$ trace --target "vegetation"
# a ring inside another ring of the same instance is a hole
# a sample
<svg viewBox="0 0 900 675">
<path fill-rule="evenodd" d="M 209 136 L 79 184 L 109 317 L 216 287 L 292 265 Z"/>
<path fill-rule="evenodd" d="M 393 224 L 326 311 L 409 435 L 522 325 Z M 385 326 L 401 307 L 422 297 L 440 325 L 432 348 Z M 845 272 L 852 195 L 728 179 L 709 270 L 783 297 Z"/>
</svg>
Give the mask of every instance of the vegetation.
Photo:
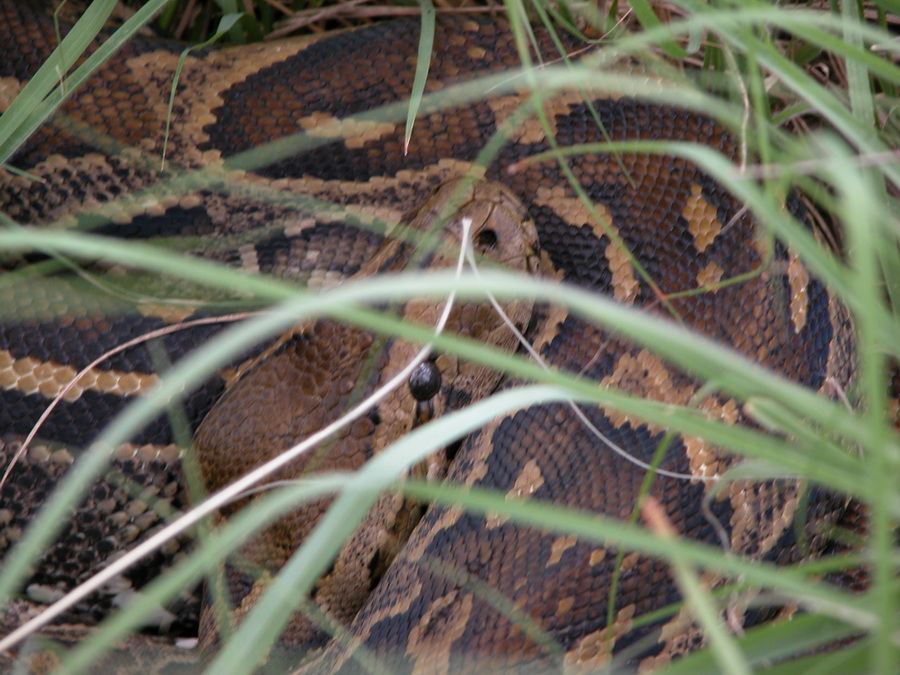
<svg viewBox="0 0 900 675">
<path fill-rule="evenodd" d="M 813 273 L 824 280 L 853 314 L 859 358 L 856 390 L 846 393 L 851 405 L 821 397 L 695 336 L 659 330 L 659 321 L 578 290 L 497 273 L 455 281 L 452 274 L 427 277 L 410 284 L 408 276 L 384 277 L 311 296 L 276 278 L 254 278 L 211 264 L 184 265 L 176 253 L 53 229 L 34 231 L 9 223 L 0 228 L 0 250 L 50 252 L 81 260 L 104 258 L 280 303 L 274 312 L 230 330 L 167 376 L 156 393 L 143 398 L 106 429 L 5 565 L 0 580 L 0 597 L 15 590 L 30 561 L 52 537 L 62 515 L 105 462 L 103 454 L 168 405 L 168 401 L 232 355 L 300 318 L 328 313 L 379 330 L 429 342 L 534 381 L 534 385 L 489 398 L 396 444 L 353 476 L 328 476 L 279 489 L 205 540 L 204 545 L 84 642 L 66 665 L 81 670 L 102 649 L 138 624 L 140 615 L 204 575 L 254 527 L 304 499 L 338 490 L 334 507 L 258 606 L 258 619 L 239 628 L 209 672 L 249 672 L 277 633 L 283 598 L 301 598 L 382 489 L 394 486 L 399 470 L 504 411 L 537 401 L 573 400 L 620 409 L 686 434 L 699 435 L 746 459 L 734 477 L 796 475 L 858 501 L 869 514 L 868 533 L 855 549 L 784 569 L 743 560 L 645 528 L 537 503 L 516 503 L 497 495 L 409 481 L 400 487 L 415 496 L 503 514 L 514 520 L 659 556 L 669 561 L 697 618 L 707 631 L 711 648 L 667 667 L 665 673 L 900 673 L 900 554 L 894 532 L 900 516 L 900 437 L 894 427 L 898 408 L 888 396 L 892 364 L 900 357 L 900 209 L 900 118 L 898 110 L 900 5 L 894 0 L 792 4 L 738 0 L 611 3 L 608 8 L 594 5 L 522 6 L 511 0 L 502 9 L 565 29 L 583 29 L 603 44 L 607 59 L 629 57 L 671 74 L 671 86 L 657 92 L 661 103 L 703 100 L 709 113 L 736 133 L 747 153 L 737 167 L 705 146 L 643 143 L 642 151 L 679 153 L 700 165 L 742 200 L 773 236 L 790 245 Z M 510 296 L 527 294 L 559 304 L 626 335 L 739 400 L 772 435 L 736 429 L 681 409 L 598 389 L 568 373 L 545 372 L 526 357 L 499 354 L 486 347 L 427 333 L 357 307 L 359 302 L 406 298 L 412 286 L 418 293 Z M 222 33 L 233 41 L 254 40 L 293 25 L 274 0 L 253 5 L 251 13 L 234 0 L 209 3 L 148 1 L 87 61 L 70 70 L 107 18 L 113 0 L 95 0 L 67 44 L 0 119 L 0 163 L 8 160 L 16 148 L 102 60 L 161 9 L 160 25 L 186 40 L 206 41 Z M 702 569 L 715 569 L 806 609 L 802 618 L 736 636 L 726 630 L 715 610 L 716 600 L 696 581 Z M 415 10 L 409 4 L 375 10 L 373 5 L 290 6 L 295 16 L 318 18 L 306 30 L 333 29 L 352 20 Z M 841 248 L 831 253 L 784 208 L 785 194 L 797 189 L 820 216 L 819 225 Z M 609 81 L 601 60 L 586 59 L 566 71 L 574 84 L 588 89 Z M 869 574 L 868 590 L 857 595 L 822 579 L 863 565 Z M 861 637 L 838 652 L 818 648 L 854 634 Z M 175 188 L 205 180 L 203 174 L 173 179 Z M 618 83 L 624 93 L 642 86 L 638 76 Z M 532 80 L 550 85 L 546 71 L 533 70 Z M 527 43 L 525 23 L 514 22 L 520 41 Z"/>
</svg>

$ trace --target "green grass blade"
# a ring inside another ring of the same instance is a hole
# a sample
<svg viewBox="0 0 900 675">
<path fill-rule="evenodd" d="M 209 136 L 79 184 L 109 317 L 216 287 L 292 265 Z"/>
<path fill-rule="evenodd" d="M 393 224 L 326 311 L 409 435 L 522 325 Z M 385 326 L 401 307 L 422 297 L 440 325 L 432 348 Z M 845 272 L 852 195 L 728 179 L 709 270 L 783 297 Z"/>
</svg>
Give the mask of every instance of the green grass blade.
<svg viewBox="0 0 900 675">
<path fill-rule="evenodd" d="M 88 47 L 98 33 L 115 4 L 114 0 L 99 0 L 91 3 L 84 16 L 73 28 L 54 53 L 59 55 L 50 59 L 39 71 L 0 119 L 0 164 L 6 163 L 19 146 L 42 124 L 109 58 L 158 12 L 170 0 L 152 0 L 142 7 L 116 31 L 108 38 L 69 76 L 59 83 L 63 76 Z M 23 98 L 27 88 L 36 81 L 35 88 Z M 17 102 L 22 99 L 21 107 L 17 107 Z"/>
<path fill-rule="evenodd" d="M 415 120 L 421 107 L 431 61 L 433 54 L 433 48 L 435 28 L 435 9 L 431 0 L 419 0 L 419 4 L 422 11 L 420 19 L 420 34 L 418 52 L 415 73 L 412 88 L 410 94 L 404 136 L 404 154 L 408 151 Z"/>
</svg>

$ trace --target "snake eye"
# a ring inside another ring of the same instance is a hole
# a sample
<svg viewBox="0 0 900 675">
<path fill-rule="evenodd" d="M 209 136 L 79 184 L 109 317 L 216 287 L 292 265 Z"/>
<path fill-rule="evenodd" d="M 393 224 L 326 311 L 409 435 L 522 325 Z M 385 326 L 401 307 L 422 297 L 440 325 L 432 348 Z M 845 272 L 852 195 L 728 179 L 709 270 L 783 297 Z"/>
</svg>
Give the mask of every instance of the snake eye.
<svg viewBox="0 0 900 675">
<path fill-rule="evenodd" d="M 491 229 L 484 229 L 477 233 L 474 238 L 474 243 L 477 249 L 482 252 L 495 249 L 498 243 L 498 238 L 496 232 Z"/>
<path fill-rule="evenodd" d="M 417 366 L 410 375 L 409 380 L 410 391 L 415 399 L 420 402 L 428 401 L 436 395 L 440 389 L 441 383 L 441 374 L 434 361 L 425 361 Z"/>
</svg>

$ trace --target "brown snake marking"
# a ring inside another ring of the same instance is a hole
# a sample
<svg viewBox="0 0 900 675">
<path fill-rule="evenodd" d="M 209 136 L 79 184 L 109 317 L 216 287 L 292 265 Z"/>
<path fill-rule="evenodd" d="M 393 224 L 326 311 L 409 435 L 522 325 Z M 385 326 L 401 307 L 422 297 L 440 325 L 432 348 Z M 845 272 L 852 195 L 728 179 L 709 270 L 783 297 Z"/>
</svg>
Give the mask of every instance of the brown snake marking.
<svg viewBox="0 0 900 675">
<path fill-rule="evenodd" d="M 375 388 L 386 387 L 422 348 L 398 339 L 379 346 L 373 333 L 330 320 L 321 320 L 284 335 L 260 357 L 261 361 L 228 390 L 204 419 L 194 438 L 207 489 L 214 492 L 325 426 Z M 458 221 L 467 217 L 472 223 L 471 237 L 482 255 L 509 268 L 532 274 L 541 272 L 536 231 L 516 198 L 499 184 L 479 183 L 469 189 L 451 180 L 411 216 L 411 228 L 425 232 L 463 191 L 465 195 L 441 234 L 453 257 L 431 255 L 420 263 L 431 269 L 452 266 L 461 238 Z M 418 505 L 405 503 L 400 495 L 384 494 L 358 529 L 352 544 L 346 546 L 315 590 L 315 602 L 339 622 L 350 624 L 379 575 L 372 571 L 387 567 L 422 513 Z M 307 471 L 354 470 L 414 427 L 418 403 L 405 385 L 380 401 L 374 411 L 334 437 L 334 446 L 323 456 L 306 456 L 273 475 L 271 480 L 288 480 Z M 276 522 L 241 550 L 244 565 L 274 575 L 307 537 L 330 502 L 321 499 Z M 486 395 L 497 387 L 500 377 L 496 371 L 443 354 L 433 359 L 442 379 L 453 386 L 443 386 L 429 399 L 430 415 L 440 415 Z M 511 351 L 517 339 L 489 304 L 455 303 L 445 329 Z M 388 242 L 356 275 L 368 276 L 409 267 L 409 255 L 401 243 Z M 285 645 L 306 646 L 327 640 L 327 634 L 298 615 L 281 638 Z M 444 307 L 427 300 L 405 303 L 402 314 L 403 320 L 436 327 Z M 530 323 L 533 303 L 523 300 L 503 304 L 504 313 L 520 332 Z M 233 603 L 242 602 L 254 579 L 232 567 L 227 572 Z M 446 475 L 446 458 L 436 457 L 415 473 L 437 479 Z M 201 638 L 213 635 L 215 619 L 211 610 L 201 620 Z M 246 506 L 245 500 L 222 510 L 226 517 Z M 258 415 L 256 406 L 269 411 L 265 416 Z M 247 400 L 256 402 L 248 413 Z"/>
<path fill-rule="evenodd" d="M 417 121 L 409 154 L 402 154 L 402 124 L 338 121 L 408 96 L 419 32 L 413 21 L 309 40 L 205 52 L 188 57 L 177 98 L 167 157 L 171 168 L 221 168 L 221 160 L 303 129 L 318 145 L 251 172 L 220 172 L 214 183 L 199 189 L 164 189 L 129 199 L 166 179 L 158 170 L 165 124 L 165 102 L 180 49 L 146 41 L 132 41 L 64 106 L 64 115 L 40 130 L 14 155 L 13 164 L 43 178 L 44 184 L 0 173 L 0 210 L 22 224 L 57 224 L 117 236 L 154 239 L 200 256 L 310 285 L 326 286 L 363 271 L 383 244 L 351 220 L 369 216 L 395 222 L 439 185 L 470 170 L 479 148 L 523 100 L 523 91 L 426 112 Z M 790 253 L 777 245 L 771 253 L 748 216 L 722 187 L 682 159 L 645 154 L 585 155 L 571 159 L 572 170 L 601 216 L 615 230 L 619 243 L 579 200 L 555 164 L 533 164 L 512 175 L 505 170 L 514 162 L 547 148 L 544 131 L 534 120 L 522 124 L 485 170 L 520 199 L 537 226 L 541 255 L 563 280 L 662 315 L 657 292 L 672 295 L 753 271 L 742 283 L 670 300 L 683 322 L 815 390 L 824 390 L 827 379 L 846 386 L 852 378 L 851 343 L 848 316 Z M 429 508 L 382 578 L 376 545 L 361 545 L 363 561 L 347 565 L 354 588 L 348 607 L 339 611 L 369 651 L 390 663 L 395 672 L 467 672 L 476 667 L 598 668 L 615 658 L 626 669 L 649 669 L 701 645 L 702 634 L 685 612 L 635 628 L 634 619 L 681 599 L 664 562 L 629 552 L 621 562 L 613 625 L 606 626 L 616 549 L 512 525 L 503 518 L 474 516 L 456 508 Z M 13 441 L 28 431 L 58 385 L 118 342 L 161 326 L 209 299 L 199 289 L 128 273 L 111 263 L 89 266 L 90 279 L 60 272 L 31 284 L 27 303 L 20 293 L 2 289 L 4 305 L 17 320 L 0 324 L 0 429 Z M 628 519 L 638 496 L 645 472 L 618 457 L 565 404 L 536 405 L 493 421 L 461 445 L 447 480 Z M 739 403 L 710 391 L 697 401 L 698 383 L 643 349 L 554 307 L 537 307 L 526 334 L 546 362 L 646 398 L 692 406 L 735 425 L 748 421 Z M 4 544 L 17 539 L 34 506 L 32 486 L 54 481 L 69 456 L 52 454 L 54 440 L 80 449 L 129 397 L 155 381 L 155 360 L 143 346 L 111 358 L 41 429 L 42 443 L 15 472 L 0 505 Z M 596 112 L 610 138 L 697 140 L 733 158 L 736 141 L 709 119 L 676 109 L 596 94 L 589 106 L 575 93 L 563 93 L 543 104 L 562 147 L 605 138 L 593 119 Z M 118 550 L 157 526 L 144 498 L 101 483 L 30 581 L 44 590 L 70 587 L 104 565 L 105 550 Z M 748 557 L 788 564 L 804 556 L 794 530 L 802 488 L 793 481 L 730 484 L 710 505 L 731 540 L 731 549 Z M 299 377 L 293 335 L 236 382 L 198 432 L 201 462 L 211 488 L 247 468 L 220 463 L 250 429 L 267 429 L 290 442 L 308 430 L 280 429 L 271 416 L 268 381 L 287 365 Z M 439 20 L 431 86 L 442 87 L 490 71 L 516 67 L 517 54 L 505 24 L 482 20 Z M 5 107 L 50 50 L 55 38 L 47 21 L 11 0 L 0 0 L 0 105 Z M 701 507 L 705 482 L 657 477 L 651 490 L 675 527 L 686 536 L 715 546 L 721 541 Z M 162 416 L 136 437 L 132 470 L 152 491 L 173 504 L 184 503 L 170 462 L 157 460 L 153 447 L 177 440 Z M 642 461 L 650 461 L 665 431 L 611 410 L 585 409 L 582 413 L 612 441 Z M 705 478 L 719 475 L 736 459 L 696 438 L 674 438 L 661 462 L 661 469 Z M 360 430 L 363 443 L 383 447 L 379 434 L 396 437 L 408 426 L 414 403 L 405 390 L 396 393 L 398 420 L 381 413 Z M 296 546 L 296 527 L 276 524 L 243 553 L 258 565 Z M 806 534 L 814 550 L 822 544 L 821 527 L 839 515 L 839 500 L 814 491 L 808 501 Z M 476 591 L 486 585 L 540 627 L 558 647 L 549 652 Z M 325 321 L 311 332 L 313 362 L 364 333 Z M 223 393 L 222 378 L 207 384 L 183 403 L 193 430 Z M 173 362 L 215 331 L 206 327 L 183 331 L 158 342 Z M 328 647 L 311 669 L 347 672 L 355 667 L 336 644 Z M 116 596 L 107 594 L 82 604 L 70 619 L 76 627 L 95 619 Z M 471 394 L 451 377 L 454 364 L 442 354 L 443 395 L 464 404 Z M 322 635 L 293 623 L 284 647 L 323 646 Z M 769 617 L 763 610 L 731 606 L 731 619 L 749 626 Z M 316 212 L 290 202 L 298 194 L 337 203 L 330 211 Z M 341 577 L 326 577 L 321 603 L 334 608 L 342 600 L 328 589 L 345 585 Z M 136 295 L 196 299 L 187 307 L 135 300 Z M 384 373 L 409 359 L 388 349 L 375 372 Z M 258 591 L 240 570 L 231 574 L 231 590 Z M 255 461 L 277 449 L 249 434 Z M 658 287 L 644 281 L 620 244 L 624 244 Z M 541 53 L 554 56 L 549 36 L 537 31 Z M 397 498 L 388 495 L 379 504 L 395 518 Z M 230 404 L 248 420 L 232 430 Z M 126 585 L 138 588 L 146 579 L 129 572 Z M 33 611 L 33 604 L 10 609 L 15 618 Z M 710 587 L 725 581 L 709 573 L 703 578 Z"/>
</svg>

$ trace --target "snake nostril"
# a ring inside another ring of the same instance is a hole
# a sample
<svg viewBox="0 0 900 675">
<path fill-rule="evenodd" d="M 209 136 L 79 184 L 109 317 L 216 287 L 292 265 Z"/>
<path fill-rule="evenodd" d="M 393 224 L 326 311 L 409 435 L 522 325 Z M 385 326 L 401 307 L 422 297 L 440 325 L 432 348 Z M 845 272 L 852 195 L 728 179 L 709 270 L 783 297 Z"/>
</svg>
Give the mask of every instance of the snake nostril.
<svg viewBox="0 0 900 675">
<path fill-rule="evenodd" d="M 474 242 L 477 249 L 481 252 L 492 250 L 496 248 L 498 243 L 498 238 L 496 232 L 491 229 L 485 229 L 480 231 L 475 235 Z"/>
</svg>

